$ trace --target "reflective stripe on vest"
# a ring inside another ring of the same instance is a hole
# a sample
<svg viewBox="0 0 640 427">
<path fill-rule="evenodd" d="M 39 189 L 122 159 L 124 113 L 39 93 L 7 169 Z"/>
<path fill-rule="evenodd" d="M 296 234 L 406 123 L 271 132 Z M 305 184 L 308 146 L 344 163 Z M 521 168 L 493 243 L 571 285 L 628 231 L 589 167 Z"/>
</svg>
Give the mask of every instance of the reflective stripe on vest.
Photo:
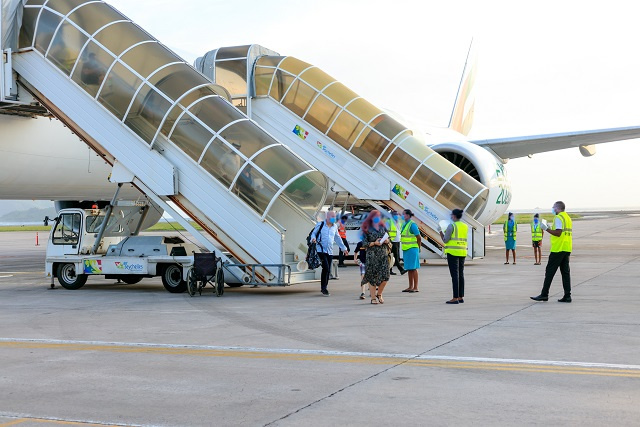
<svg viewBox="0 0 640 427">
<path fill-rule="evenodd" d="M 453 256 L 466 257 L 468 252 L 467 250 L 468 246 L 467 237 L 468 239 L 468 225 L 459 221 L 457 221 L 452 224 L 453 226 L 453 231 L 450 239 L 445 245 L 445 253 L 453 255 Z"/>
<path fill-rule="evenodd" d="M 416 223 L 411 220 L 404 225 L 401 235 L 402 250 L 405 251 L 414 248 L 419 248 L 417 241 L 417 236 L 409 233 L 412 225 Z"/>
<path fill-rule="evenodd" d="M 539 224 L 532 223 L 531 225 L 532 235 L 532 241 L 536 242 L 538 241 L 542 241 L 543 239 L 543 232 Z"/>
<path fill-rule="evenodd" d="M 561 212 L 554 218 L 559 218 L 562 223 L 562 234 L 558 237 L 551 235 L 551 252 L 572 252 L 572 220 L 566 212 Z"/>
<path fill-rule="evenodd" d="M 508 239 L 508 233 L 509 235 L 508 228 L 508 220 L 503 224 L 504 240 L 507 241 Z M 514 219 L 514 225 L 513 229 L 512 234 L 513 239 L 516 240 L 517 230 L 517 223 Z"/>
</svg>

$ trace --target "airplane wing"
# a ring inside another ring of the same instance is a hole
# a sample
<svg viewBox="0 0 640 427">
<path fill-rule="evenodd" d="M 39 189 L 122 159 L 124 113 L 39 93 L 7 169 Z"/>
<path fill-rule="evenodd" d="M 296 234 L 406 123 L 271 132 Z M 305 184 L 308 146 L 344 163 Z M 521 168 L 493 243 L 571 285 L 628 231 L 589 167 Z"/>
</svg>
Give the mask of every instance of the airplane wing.
<svg viewBox="0 0 640 427">
<path fill-rule="evenodd" d="M 552 134 L 505 138 L 492 139 L 469 141 L 478 145 L 491 150 L 502 159 L 510 159 L 528 156 L 535 154 L 575 147 L 579 147 L 583 156 L 588 157 L 595 154 L 595 144 L 631 139 L 640 138 L 640 126 L 635 127 L 617 128 Z"/>
</svg>

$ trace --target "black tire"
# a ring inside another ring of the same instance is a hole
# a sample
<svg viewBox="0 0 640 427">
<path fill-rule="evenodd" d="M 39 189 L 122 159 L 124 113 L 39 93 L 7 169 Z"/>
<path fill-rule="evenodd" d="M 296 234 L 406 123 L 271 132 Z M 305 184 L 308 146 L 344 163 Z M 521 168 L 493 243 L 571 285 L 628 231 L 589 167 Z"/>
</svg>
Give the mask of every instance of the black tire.
<svg viewBox="0 0 640 427">
<path fill-rule="evenodd" d="M 217 273 L 216 271 L 215 286 L 215 292 L 217 297 L 223 296 L 224 292 L 224 272 L 222 268 L 218 268 Z"/>
<path fill-rule="evenodd" d="M 131 285 L 139 283 L 143 278 L 142 276 L 123 276 L 125 277 L 121 277 L 120 280 L 127 284 Z"/>
<path fill-rule="evenodd" d="M 187 278 L 187 291 L 192 298 L 198 290 L 198 286 L 197 282 L 193 268 L 191 268 L 188 273 Z"/>
<path fill-rule="evenodd" d="M 58 264 L 56 275 L 59 283 L 63 288 L 71 290 L 75 290 L 79 289 L 84 286 L 87 280 L 87 274 L 76 274 L 75 264 L 69 263 L 64 264 Z"/>
<path fill-rule="evenodd" d="M 170 264 L 165 267 L 162 272 L 162 282 L 166 290 L 171 293 L 184 293 L 187 289 L 187 282 L 184 280 L 182 280 L 182 269 L 179 265 L 175 264 Z"/>
</svg>

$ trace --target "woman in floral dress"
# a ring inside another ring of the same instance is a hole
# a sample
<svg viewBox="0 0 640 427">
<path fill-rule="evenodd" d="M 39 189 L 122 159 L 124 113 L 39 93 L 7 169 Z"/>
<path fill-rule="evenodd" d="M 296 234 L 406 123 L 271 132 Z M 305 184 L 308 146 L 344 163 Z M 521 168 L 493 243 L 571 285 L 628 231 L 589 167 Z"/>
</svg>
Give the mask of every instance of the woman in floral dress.
<svg viewBox="0 0 640 427">
<path fill-rule="evenodd" d="M 366 259 L 366 270 L 363 278 L 361 282 L 362 285 L 369 284 L 371 300 L 371 304 L 385 303 L 382 296 L 385 287 L 389 278 L 389 251 L 387 242 L 382 242 L 383 237 L 388 233 L 382 222 L 382 217 L 379 211 L 375 210 L 370 212 L 367 218 L 361 227 L 363 246 L 367 248 Z M 378 289 L 376 294 L 376 288 Z"/>
</svg>

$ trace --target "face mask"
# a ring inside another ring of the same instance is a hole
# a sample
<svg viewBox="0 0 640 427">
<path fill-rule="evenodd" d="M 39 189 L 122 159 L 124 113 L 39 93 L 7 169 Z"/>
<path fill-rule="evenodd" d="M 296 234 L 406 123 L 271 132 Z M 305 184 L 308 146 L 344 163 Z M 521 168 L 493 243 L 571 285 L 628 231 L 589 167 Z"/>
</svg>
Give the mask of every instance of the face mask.
<svg viewBox="0 0 640 427">
<path fill-rule="evenodd" d="M 330 217 L 329 222 L 333 224 L 336 222 L 336 218 L 334 217 L 332 218 L 331 219 Z"/>
<path fill-rule="evenodd" d="M 552 207 L 551 212 L 554 216 L 555 215 L 557 214 L 556 211 L 556 210 L 557 209 L 553 208 Z"/>
<path fill-rule="evenodd" d="M 375 224 L 376 224 L 380 223 L 381 219 L 380 217 L 377 217 L 373 218 L 372 222 Z"/>
<path fill-rule="evenodd" d="M 341 220 L 341 222 L 343 225 L 347 222 L 345 220 Z"/>
<path fill-rule="evenodd" d="M 399 220 L 399 216 L 398 215 L 394 215 L 393 218 L 396 222 L 397 221 Z"/>
<path fill-rule="evenodd" d="M 538 224 L 539 220 L 538 219 L 534 219 L 534 223 L 537 224 Z"/>
</svg>

